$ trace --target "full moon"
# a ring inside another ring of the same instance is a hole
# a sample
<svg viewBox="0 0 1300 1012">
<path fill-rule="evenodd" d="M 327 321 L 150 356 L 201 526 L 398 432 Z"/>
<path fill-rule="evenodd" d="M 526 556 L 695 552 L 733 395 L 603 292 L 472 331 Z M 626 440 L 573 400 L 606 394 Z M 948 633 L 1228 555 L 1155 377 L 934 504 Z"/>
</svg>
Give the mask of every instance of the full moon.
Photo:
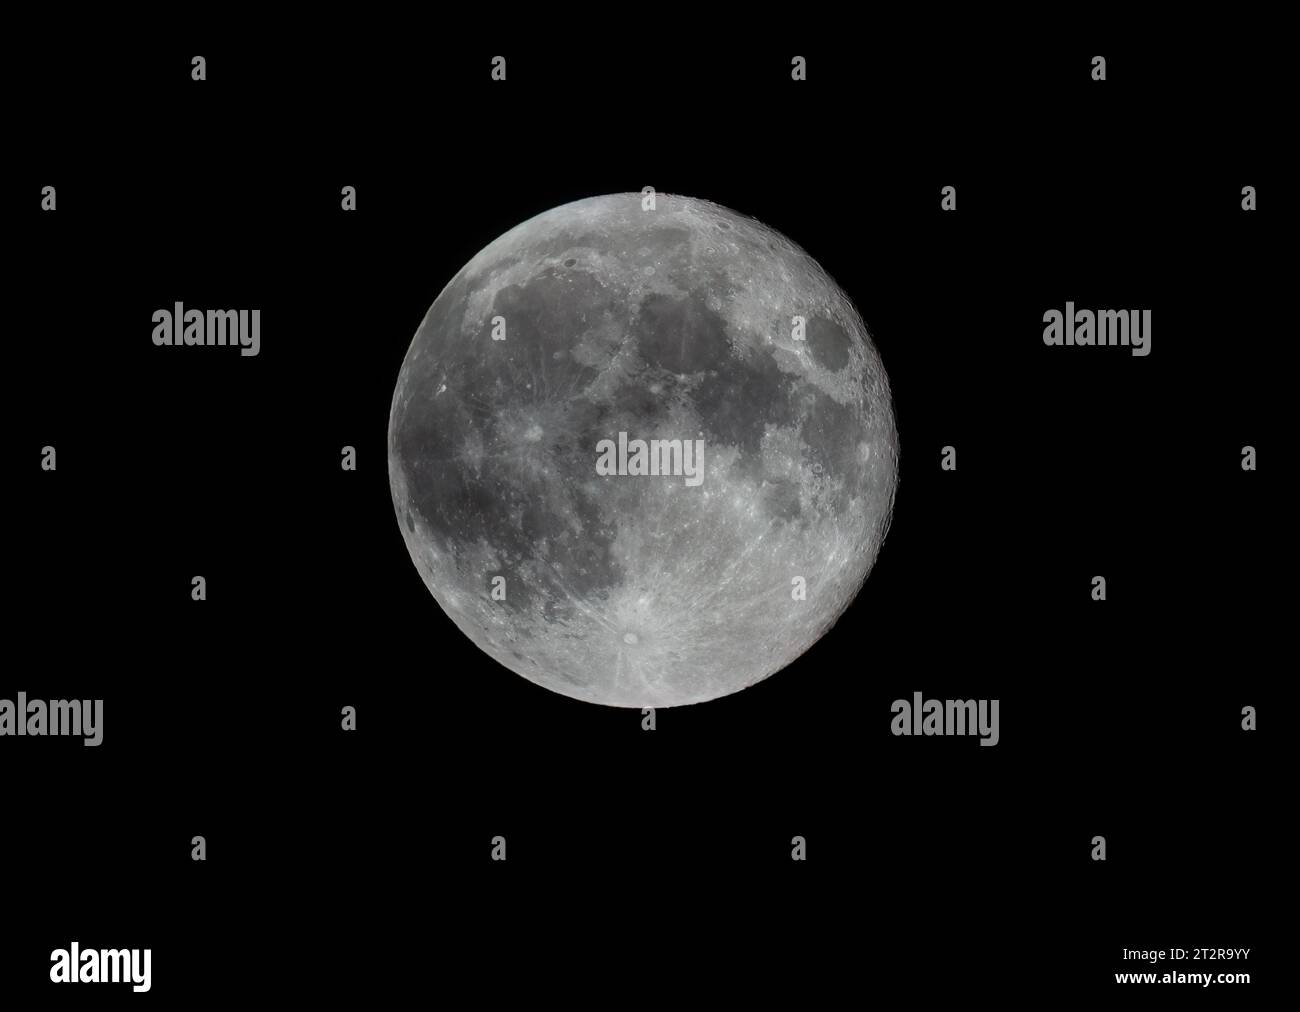
<svg viewBox="0 0 1300 1012">
<path fill-rule="evenodd" d="M 458 628 L 489 656 L 535 684 L 576 699 L 619 707 L 666 707 L 712 700 L 752 685 L 789 665 L 830 629 L 865 581 L 888 529 L 896 488 L 898 449 L 889 382 L 866 326 L 846 295 L 807 253 L 771 227 L 703 199 L 632 193 L 589 198 L 554 208 L 519 225 L 489 244 L 446 285 L 420 324 L 399 371 L 388 423 L 388 464 L 393 503 L 409 554 L 429 591 Z"/>
</svg>

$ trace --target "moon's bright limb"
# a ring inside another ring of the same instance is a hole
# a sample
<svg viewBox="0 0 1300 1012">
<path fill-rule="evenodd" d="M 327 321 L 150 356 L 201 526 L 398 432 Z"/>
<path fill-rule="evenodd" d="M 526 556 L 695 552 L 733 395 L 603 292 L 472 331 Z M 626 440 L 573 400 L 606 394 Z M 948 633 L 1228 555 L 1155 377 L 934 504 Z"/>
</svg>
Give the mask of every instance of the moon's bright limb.
<svg viewBox="0 0 1300 1012">
<path fill-rule="evenodd" d="M 704 701 L 735 692 L 783 668 L 819 639 L 848 606 L 869 571 L 889 525 L 897 474 L 897 440 L 888 381 L 866 327 L 844 294 L 807 254 L 779 233 L 708 201 L 658 194 L 654 210 L 643 210 L 640 193 L 589 198 L 542 213 L 492 242 L 456 275 L 433 303 L 410 345 L 397 382 L 389 422 L 389 473 L 394 503 L 409 552 L 431 593 L 460 629 L 491 657 L 539 685 L 578 699 L 617 706 L 660 707 Z M 597 475 L 598 442 L 629 439 L 703 440 L 703 481 L 694 487 L 674 476 Z"/>
</svg>

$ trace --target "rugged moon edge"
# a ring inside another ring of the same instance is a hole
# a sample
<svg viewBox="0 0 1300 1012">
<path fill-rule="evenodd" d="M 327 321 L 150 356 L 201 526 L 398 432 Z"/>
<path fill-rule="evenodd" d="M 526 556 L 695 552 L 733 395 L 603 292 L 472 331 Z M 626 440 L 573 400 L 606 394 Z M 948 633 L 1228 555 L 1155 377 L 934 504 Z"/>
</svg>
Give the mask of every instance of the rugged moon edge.
<svg viewBox="0 0 1300 1012">
<path fill-rule="evenodd" d="M 554 208 L 517 226 L 484 248 L 442 290 L 416 331 L 396 381 L 388 427 L 389 478 L 398 521 L 415 568 L 446 615 L 485 653 L 530 682 L 576 699 L 620 707 L 665 707 L 709 701 L 748 687 L 789 665 L 829 630 L 863 585 L 889 528 L 897 480 L 898 443 L 888 379 L 865 324 L 846 295 L 807 253 L 778 232 L 746 216 L 701 199 L 633 193 L 594 197 Z"/>
</svg>

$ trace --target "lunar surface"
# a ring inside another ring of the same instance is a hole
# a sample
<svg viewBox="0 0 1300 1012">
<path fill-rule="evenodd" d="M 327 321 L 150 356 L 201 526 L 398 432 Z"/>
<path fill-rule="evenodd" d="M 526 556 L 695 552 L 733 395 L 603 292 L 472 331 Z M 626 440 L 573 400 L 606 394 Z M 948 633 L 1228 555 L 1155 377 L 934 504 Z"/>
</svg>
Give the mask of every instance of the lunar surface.
<svg viewBox="0 0 1300 1012">
<path fill-rule="evenodd" d="M 865 325 L 843 292 L 807 253 L 779 233 L 745 216 L 703 200 L 657 194 L 654 209 L 644 209 L 641 193 L 582 199 L 528 219 L 487 246 L 452 279 L 430 307 L 405 356 L 393 397 L 388 432 L 389 476 L 395 509 L 411 558 L 436 601 L 466 636 L 505 667 L 547 689 L 593 703 L 627 707 L 665 707 L 711 700 L 750 686 L 787 666 L 826 633 L 854 598 L 871 568 L 889 525 L 897 476 L 897 439 L 888 380 Z M 619 454 L 618 474 L 599 467 L 600 451 L 622 440 L 699 448 L 697 482 L 686 471 L 646 474 L 645 455 Z"/>
</svg>

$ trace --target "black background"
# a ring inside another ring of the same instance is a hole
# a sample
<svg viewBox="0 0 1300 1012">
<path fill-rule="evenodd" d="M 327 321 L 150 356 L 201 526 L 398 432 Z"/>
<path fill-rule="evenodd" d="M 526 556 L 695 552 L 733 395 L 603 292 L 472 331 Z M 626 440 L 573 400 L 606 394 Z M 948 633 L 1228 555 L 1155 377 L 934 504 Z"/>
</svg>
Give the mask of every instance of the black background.
<svg viewBox="0 0 1300 1012">
<path fill-rule="evenodd" d="M 834 39 L 833 28 L 722 44 L 664 23 L 632 38 L 463 35 L 426 44 L 403 33 L 252 44 L 193 33 L 113 48 L 36 47 L 7 68 L 17 105 L 10 155 L 6 430 L 10 495 L 8 655 L 0 698 L 104 698 L 105 741 L 0 738 L 1 988 L 76 1003 L 300 994 L 386 1003 L 399 993 L 459 985 L 481 1000 L 573 998 L 613 983 L 639 995 L 672 997 L 691 975 L 719 995 L 785 986 L 811 1005 L 900 985 L 910 994 L 1138 993 L 1114 983 L 1122 948 L 1252 947 L 1246 964 L 1181 963 L 1180 972 L 1248 970 L 1255 982 L 1214 996 L 1261 996 L 1278 958 L 1267 924 L 1279 865 L 1283 590 L 1282 515 L 1285 249 L 1277 66 L 1245 45 L 1230 53 L 1075 34 L 1068 45 Z M 892 529 L 863 592 L 831 632 L 788 669 L 732 697 L 660 713 L 648 734 L 638 712 L 576 702 L 530 684 L 473 649 L 432 600 L 406 554 L 388 495 L 385 436 L 391 389 L 415 328 L 447 280 L 481 247 L 520 221 L 565 201 L 646 187 L 712 199 L 778 228 L 816 257 L 861 309 L 889 372 L 900 431 L 902 468 Z M 173 304 L 262 309 L 262 353 L 153 347 L 150 314 Z M 890 735 L 891 701 L 925 696 L 1001 699 L 1001 743 Z M 1082 308 L 1151 308 L 1154 350 L 1044 347 L 1042 314 L 1071 300 Z M 81 946 L 153 948 L 153 993 L 48 984 L 50 950 Z M 809 81 L 789 81 L 792 53 L 809 57 Z M 1259 708 L 1261 731 L 1240 730 L 1242 706 Z M 41 186 L 58 187 L 58 211 L 39 211 Z M 1108 81 L 1089 80 L 1093 54 L 1108 56 Z M 508 82 L 488 80 L 496 53 L 508 56 Z M 943 185 L 958 187 L 957 213 L 939 211 Z M 495 834 L 508 837 L 508 862 L 488 860 Z M 808 862 L 790 861 L 791 836 L 808 838 Z M 42 445 L 57 446 L 58 471 L 39 470 Z M 358 472 L 339 469 L 342 445 L 357 447 Z M 340 731 L 342 706 L 358 707 L 358 731 Z M 357 187 L 358 211 L 340 211 L 341 186 Z M 208 81 L 189 79 L 193 54 L 207 57 Z M 1244 444 L 1258 448 L 1259 471 L 1240 470 Z M 957 447 L 958 471 L 939 470 L 943 445 Z M 1093 835 L 1107 837 L 1108 861 L 1089 860 Z M 192 575 L 207 577 L 208 601 L 190 600 Z M 1260 211 L 1240 210 L 1246 184 L 1258 187 Z M 194 834 L 207 837 L 208 861 L 189 860 Z"/>
</svg>

